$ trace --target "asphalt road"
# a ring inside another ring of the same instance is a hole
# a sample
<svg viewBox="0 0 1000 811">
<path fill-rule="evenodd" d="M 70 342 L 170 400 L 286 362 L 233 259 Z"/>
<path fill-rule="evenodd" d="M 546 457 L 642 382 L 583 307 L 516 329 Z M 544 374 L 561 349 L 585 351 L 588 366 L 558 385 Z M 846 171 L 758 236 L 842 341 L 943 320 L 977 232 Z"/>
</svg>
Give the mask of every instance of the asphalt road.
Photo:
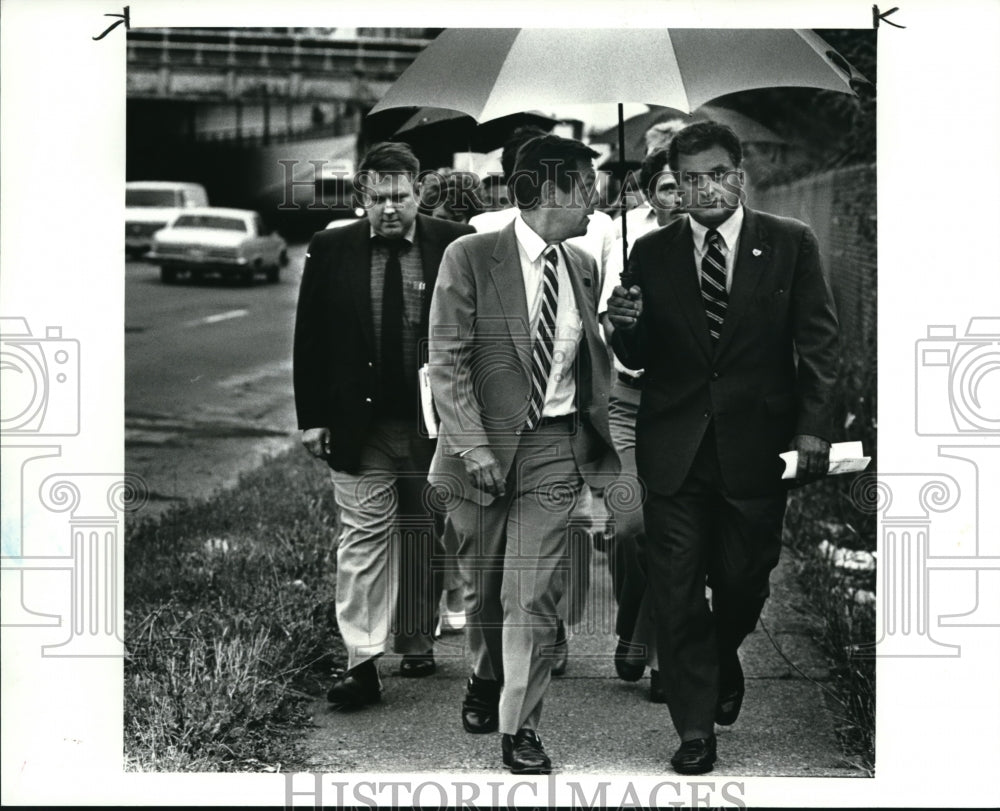
<svg viewBox="0 0 1000 811">
<path fill-rule="evenodd" d="M 142 476 L 149 490 L 149 510 L 159 511 L 180 499 L 209 495 L 214 489 L 231 484 L 240 473 L 257 465 L 263 457 L 287 446 L 296 436 L 291 376 L 291 358 L 295 308 L 305 251 L 304 244 L 289 247 L 290 260 L 278 284 L 267 284 L 262 278 L 249 287 L 217 279 L 168 285 L 161 283 L 157 266 L 140 261 L 126 261 L 125 310 L 125 441 L 126 471 Z"/>
</svg>

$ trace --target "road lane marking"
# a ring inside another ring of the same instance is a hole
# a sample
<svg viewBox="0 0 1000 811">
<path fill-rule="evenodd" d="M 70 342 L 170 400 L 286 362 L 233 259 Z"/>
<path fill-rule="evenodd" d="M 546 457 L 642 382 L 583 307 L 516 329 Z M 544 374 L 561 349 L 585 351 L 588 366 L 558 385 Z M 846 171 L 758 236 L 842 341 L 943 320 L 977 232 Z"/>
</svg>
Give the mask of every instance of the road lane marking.
<svg viewBox="0 0 1000 811">
<path fill-rule="evenodd" d="M 212 324 L 245 316 L 249 314 L 249 311 L 245 309 L 239 309 L 211 315 L 203 318 L 187 322 L 183 325 L 188 327 L 208 324 Z"/>
</svg>

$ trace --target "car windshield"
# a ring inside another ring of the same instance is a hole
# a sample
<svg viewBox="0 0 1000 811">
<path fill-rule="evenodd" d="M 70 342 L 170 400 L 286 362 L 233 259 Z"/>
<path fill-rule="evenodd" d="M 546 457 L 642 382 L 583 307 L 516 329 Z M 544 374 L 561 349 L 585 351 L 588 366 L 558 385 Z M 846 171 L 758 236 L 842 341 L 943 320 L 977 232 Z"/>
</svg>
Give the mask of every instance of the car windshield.
<svg viewBox="0 0 1000 811">
<path fill-rule="evenodd" d="M 245 221 L 241 219 L 221 216 L 205 215 L 195 215 L 191 214 L 178 217 L 173 224 L 172 228 L 203 228 L 247 232 L 247 227 Z"/>
<path fill-rule="evenodd" d="M 172 189 L 159 190 L 153 189 L 126 189 L 126 207 L 176 207 L 180 205 L 177 191 Z"/>
</svg>

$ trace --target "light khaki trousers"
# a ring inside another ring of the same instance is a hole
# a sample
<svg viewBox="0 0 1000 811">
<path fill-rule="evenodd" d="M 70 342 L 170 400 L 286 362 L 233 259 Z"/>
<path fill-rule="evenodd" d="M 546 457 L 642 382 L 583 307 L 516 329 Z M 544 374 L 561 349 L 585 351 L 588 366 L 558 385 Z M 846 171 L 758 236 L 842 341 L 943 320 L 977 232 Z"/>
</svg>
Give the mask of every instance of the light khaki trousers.
<svg viewBox="0 0 1000 811">
<path fill-rule="evenodd" d="M 459 563 L 466 589 L 467 637 L 477 677 L 504 682 L 499 705 L 499 732 L 513 734 L 523 727 L 538 728 L 543 698 L 550 681 L 560 602 L 571 572 L 568 550 L 568 520 L 584 483 L 571 450 L 572 424 L 562 423 L 541 428 L 522 438 L 507 480 L 507 494 L 485 507 L 464 499 L 449 514 L 459 541 Z"/>
</svg>

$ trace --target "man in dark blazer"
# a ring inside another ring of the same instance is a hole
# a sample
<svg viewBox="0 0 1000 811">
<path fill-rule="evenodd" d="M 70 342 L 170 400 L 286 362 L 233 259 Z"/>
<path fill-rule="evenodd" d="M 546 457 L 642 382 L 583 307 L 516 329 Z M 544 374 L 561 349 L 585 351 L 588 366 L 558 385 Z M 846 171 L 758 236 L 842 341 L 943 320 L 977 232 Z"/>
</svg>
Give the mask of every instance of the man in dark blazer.
<svg viewBox="0 0 1000 811">
<path fill-rule="evenodd" d="M 501 732 L 502 762 L 514 773 L 548 773 L 552 765 L 536 732 L 555 657 L 560 601 L 567 579 L 567 521 L 584 483 L 600 488 L 616 478 L 619 466 L 611 442 L 607 409 L 610 362 L 595 318 L 600 279 L 594 259 L 564 240 L 586 233 L 595 177 L 592 150 L 577 141 L 547 135 L 527 141 L 518 151 L 511 189 L 520 210 L 512 223 L 498 231 L 458 239 L 445 253 L 432 302 L 429 377 L 441 421 L 439 441 L 430 472 L 430 482 L 451 494 L 449 518 L 459 540 L 459 565 L 466 585 L 467 637 L 474 664 L 462 708 L 463 727 L 470 733 Z"/>
<path fill-rule="evenodd" d="M 434 672 L 433 638 L 440 572 L 432 573 L 430 558 L 436 536 L 424 493 L 434 443 L 423 429 L 417 370 L 425 361 L 430 299 L 442 255 L 448 243 L 474 229 L 417 214 L 419 162 L 406 145 L 387 143 L 372 148 L 361 163 L 357 180 L 368 218 L 351 225 L 317 233 L 309 245 L 302 279 L 295 326 L 294 377 L 296 408 L 305 448 L 330 466 L 341 531 L 337 549 L 336 616 L 348 654 L 348 667 L 327 695 L 337 708 L 355 708 L 380 701 L 381 686 L 375 662 L 393 635 L 395 650 L 404 654 L 399 675 L 419 678 Z"/>
<path fill-rule="evenodd" d="M 737 648 L 756 624 L 769 591 L 768 578 L 779 557 L 786 499 L 779 453 L 792 448 L 799 452 L 799 483 L 823 476 L 828 466 L 832 395 L 838 360 L 838 328 L 831 293 L 822 273 L 816 237 L 805 223 L 749 210 L 742 205 L 741 144 L 730 128 L 708 121 L 683 129 L 670 144 L 669 165 L 679 175 L 687 218 L 637 240 L 630 255 L 628 284 L 616 288 L 607 308 L 616 330 L 611 344 L 620 360 L 629 368 L 646 368 L 636 430 L 637 469 L 648 490 L 644 509 L 649 583 L 654 587 L 661 685 L 682 744 L 670 761 L 678 773 L 693 774 L 710 771 L 716 758 L 715 724 L 734 724 L 741 707 L 745 686 Z M 705 596 L 706 580 L 711 589 L 711 610 Z"/>
</svg>

